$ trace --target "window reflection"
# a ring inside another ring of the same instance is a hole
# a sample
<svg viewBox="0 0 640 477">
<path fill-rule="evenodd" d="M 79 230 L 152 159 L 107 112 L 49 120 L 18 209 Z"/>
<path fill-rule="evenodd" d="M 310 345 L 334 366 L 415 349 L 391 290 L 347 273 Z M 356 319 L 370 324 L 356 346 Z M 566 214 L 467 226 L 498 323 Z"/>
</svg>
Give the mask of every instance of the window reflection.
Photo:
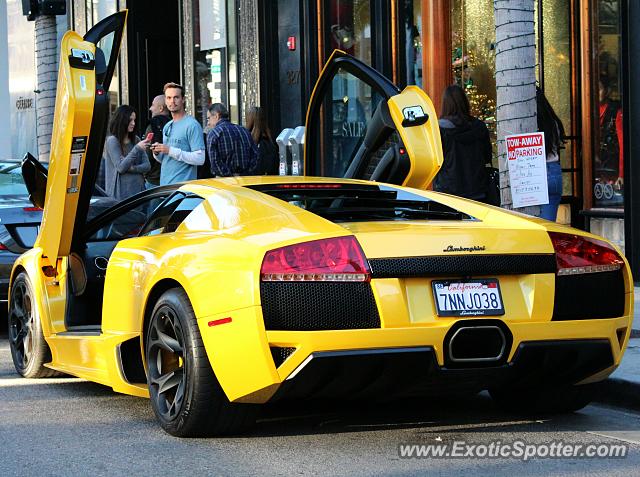
<svg viewBox="0 0 640 477">
<path fill-rule="evenodd" d="M 599 0 L 597 9 L 598 17 L 598 85 L 599 117 L 598 126 L 599 136 L 598 153 L 594 163 L 593 183 L 594 205 L 608 207 L 623 207 L 624 181 L 622 127 L 621 82 L 620 78 L 621 60 L 620 0 Z"/>
<path fill-rule="evenodd" d="M 496 89 L 495 76 L 495 43 L 494 6 L 492 0 L 452 0 L 451 6 L 452 58 L 452 70 L 454 82 L 464 88 L 469 99 L 472 115 L 485 122 L 492 136 L 492 140 L 495 144 Z"/>
<path fill-rule="evenodd" d="M 400 32 L 400 39 L 403 43 L 400 48 L 404 51 L 405 65 L 404 63 L 405 74 L 404 83 L 407 85 L 417 85 L 422 87 L 423 81 L 422 52 L 422 17 L 421 0 L 403 0 L 404 31 Z"/>
<path fill-rule="evenodd" d="M 372 90 L 370 86 L 343 70 L 340 70 L 332 80 L 331 104 L 326 106 L 331 119 L 332 129 L 329 140 L 329 147 L 332 152 L 330 162 L 325 165 L 326 175 L 333 177 L 340 177 L 344 175 L 364 135 L 367 125 L 377 104 L 372 104 Z"/>
<path fill-rule="evenodd" d="M 372 60 L 371 25 L 370 2 L 359 0 L 334 0 L 330 2 L 328 19 L 326 23 L 329 34 L 329 48 L 327 52 L 328 57 L 334 49 L 340 49 L 354 56 L 367 64 L 371 64 Z"/>
<path fill-rule="evenodd" d="M 194 21 L 194 55 L 195 93 L 194 116 L 205 128 L 207 123 L 206 117 L 208 105 L 218 102 L 225 104 L 229 110 L 232 122 L 239 123 L 240 116 L 239 109 L 236 65 L 237 61 L 235 2 L 231 1 L 224 2 L 220 1 L 214 3 L 213 9 L 208 2 L 201 0 L 193 3 Z"/>
</svg>

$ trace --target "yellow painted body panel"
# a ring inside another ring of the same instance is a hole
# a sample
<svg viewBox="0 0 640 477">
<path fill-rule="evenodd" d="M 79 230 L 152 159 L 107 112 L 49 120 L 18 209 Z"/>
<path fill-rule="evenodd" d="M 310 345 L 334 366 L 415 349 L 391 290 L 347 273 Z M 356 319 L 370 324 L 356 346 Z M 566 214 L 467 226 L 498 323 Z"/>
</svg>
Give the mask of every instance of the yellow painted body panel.
<svg viewBox="0 0 640 477">
<path fill-rule="evenodd" d="M 78 204 L 79 189 L 82 178 L 85 153 L 72 154 L 72 142 L 74 138 L 89 138 L 93 112 L 95 88 L 95 72 L 70 67 L 68 56 L 72 49 L 85 50 L 95 55 L 95 45 L 85 41 L 77 33 L 70 31 L 65 34 L 62 41 L 55 110 L 45 204 L 46 212 L 43 216 L 42 224 L 35 246 L 42 247 L 44 256 L 48 257 L 54 266 L 55 258 L 69 255 L 76 209 Z"/>
<path fill-rule="evenodd" d="M 432 182 L 442 165 L 443 161 L 443 153 L 439 128 L 435 109 L 430 99 L 424 91 L 416 86 L 407 86 L 401 94 L 391 97 L 388 102 L 390 112 L 403 143 L 411 160 L 409 173 L 402 185 L 419 189 L 424 189 Z M 425 124 L 417 126 L 403 127 L 402 123 L 404 118 L 402 111 L 406 108 L 420 106 L 429 118 Z"/>
<path fill-rule="evenodd" d="M 229 179 L 197 181 L 184 185 L 183 190 L 197 193 L 205 199 L 175 232 L 153 237 L 141 237 L 120 241 L 111 255 L 105 281 L 102 332 L 99 336 L 70 336 L 60 333 L 60 310 L 46 300 L 45 279 L 40 271 L 38 250 L 34 249 L 20 258 L 16 265 L 26 268 L 38 291 L 46 335 L 54 357 L 51 367 L 110 386 L 117 391 L 142 396 L 147 394 L 144 384 L 126 383 L 117 357 L 119 344 L 133 337 L 143 336 L 145 311 L 154 305 L 146 301 L 157 284 L 169 279 L 184 288 L 192 304 L 211 364 L 222 387 L 229 398 L 239 402 L 265 402 L 310 354 L 318 351 L 430 346 L 434 347 L 439 364 L 443 363 L 442 344 L 444 336 L 456 318 L 437 318 L 428 278 L 373 279 L 372 286 L 381 317 L 382 329 L 371 330 L 303 332 L 297 331 L 265 331 L 260 309 L 259 270 L 265 251 L 290 243 L 351 234 L 355 235 L 368 258 L 389 256 L 389 243 L 395 244 L 393 256 L 438 255 L 450 244 L 463 245 L 484 243 L 487 253 L 552 253 L 552 247 L 547 230 L 567 231 L 572 230 L 549 222 L 525 219 L 522 215 L 427 191 L 413 191 L 456 206 L 461 211 L 481 216 L 483 220 L 462 224 L 442 221 L 387 223 L 382 222 L 334 224 L 294 206 L 243 187 L 247 184 L 278 182 L 323 181 L 317 178 L 233 178 Z M 602 338 L 610 341 L 615 362 L 612 368 L 600 374 L 600 380 L 618 366 L 629 336 L 633 303 L 632 281 L 625 263 L 625 282 L 627 297 L 624 316 L 616 319 L 551 322 L 555 274 L 499 276 L 506 315 L 502 318 L 515 336 L 512 355 L 520 341 Z M 296 351 L 276 370 L 269 346 L 295 347 Z M 232 323 L 211 327 L 209 321 L 232 317 Z M 627 330 L 620 344 L 616 331 L 621 329 Z"/>
</svg>

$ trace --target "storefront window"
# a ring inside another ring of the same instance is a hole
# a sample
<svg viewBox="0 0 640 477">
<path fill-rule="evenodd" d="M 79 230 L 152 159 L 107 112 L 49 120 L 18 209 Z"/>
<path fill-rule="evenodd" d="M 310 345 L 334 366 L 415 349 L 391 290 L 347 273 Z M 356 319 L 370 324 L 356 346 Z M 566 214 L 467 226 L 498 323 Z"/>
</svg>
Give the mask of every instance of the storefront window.
<svg viewBox="0 0 640 477">
<path fill-rule="evenodd" d="M 544 91 L 545 95 L 563 124 L 566 136 L 566 143 L 560 153 L 560 160 L 563 171 L 563 195 L 569 196 L 573 194 L 573 152 L 576 140 L 572 118 L 571 59 L 571 0 L 544 0 L 535 3 L 535 15 L 536 49 L 538 61 L 536 69 L 536 77 Z M 538 21 L 542 15 L 542 29 Z M 543 77 L 539 76 L 542 69 Z"/>
<path fill-rule="evenodd" d="M 330 105 L 326 104 L 332 126 L 329 136 L 330 140 L 331 160 L 325 166 L 326 175 L 333 177 L 340 177 L 344 175 L 365 133 L 366 126 L 381 99 L 376 95 L 375 103 L 371 87 L 351 74 L 341 69 L 332 80 L 331 96 L 332 100 Z"/>
<path fill-rule="evenodd" d="M 622 112 L 621 53 L 620 0 L 599 0 L 597 4 L 598 64 L 598 94 L 599 102 L 598 143 L 597 154 L 593 164 L 593 180 L 594 206 L 623 208 L 624 180 L 622 126 L 623 117 Z"/>
<path fill-rule="evenodd" d="M 237 61 L 237 55 L 235 21 L 235 2 L 221 0 L 194 2 L 194 57 L 195 79 L 194 114 L 196 118 L 205 127 L 207 110 L 210 105 L 217 102 L 223 103 L 229 109 L 232 121 L 237 123 L 239 118 L 237 79 L 236 65 Z"/>
<path fill-rule="evenodd" d="M 404 57 L 403 71 L 404 77 L 400 82 L 409 85 L 417 85 L 422 87 L 423 81 L 422 50 L 422 17 L 421 0 L 403 0 L 402 4 L 403 8 L 401 12 L 403 29 L 399 34 L 401 44 L 399 45 Z"/>
<path fill-rule="evenodd" d="M 464 88 L 469 99 L 472 114 L 485 122 L 490 131 L 495 143 L 496 88 L 495 75 L 495 31 L 493 5 L 493 0 L 452 0 L 451 21 L 452 45 L 451 65 L 454 82 Z"/>
<path fill-rule="evenodd" d="M 332 0 L 329 6 L 329 12 L 326 24 L 329 37 L 326 54 L 327 58 L 334 49 L 340 49 L 352 55 L 370 65 L 372 61 L 371 23 L 370 2 L 359 0 Z"/>
</svg>

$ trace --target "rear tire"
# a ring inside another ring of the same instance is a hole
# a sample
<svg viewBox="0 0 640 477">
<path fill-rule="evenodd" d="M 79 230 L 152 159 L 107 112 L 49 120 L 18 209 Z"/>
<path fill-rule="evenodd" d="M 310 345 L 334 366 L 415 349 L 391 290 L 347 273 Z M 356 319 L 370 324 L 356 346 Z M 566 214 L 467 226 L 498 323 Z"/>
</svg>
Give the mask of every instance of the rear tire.
<svg viewBox="0 0 640 477">
<path fill-rule="evenodd" d="M 49 347 L 44 338 L 40 319 L 32 286 L 26 272 L 21 272 L 12 283 L 8 316 L 8 334 L 12 358 L 17 372 L 26 378 L 42 378 L 60 376 L 59 372 L 45 367 L 44 364 L 51 361 L 51 353 Z"/>
<path fill-rule="evenodd" d="M 489 390 L 490 395 L 499 406 L 503 409 L 521 414 L 555 414 L 568 413 L 580 410 L 594 400 L 598 393 L 600 382 L 582 385 L 569 385 L 550 388 L 502 388 Z"/>
<path fill-rule="evenodd" d="M 145 351 L 148 368 L 148 384 L 152 407 L 161 427 L 170 434 L 177 437 L 198 437 L 237 434 L 254 425 L 259 405 L 230 403 L 211 368 L 201 337 L 193 309 L 186 294 L 182 289 L 174 288 L 164 293 L 154 307 L 145 338 Z"/>
</svg>

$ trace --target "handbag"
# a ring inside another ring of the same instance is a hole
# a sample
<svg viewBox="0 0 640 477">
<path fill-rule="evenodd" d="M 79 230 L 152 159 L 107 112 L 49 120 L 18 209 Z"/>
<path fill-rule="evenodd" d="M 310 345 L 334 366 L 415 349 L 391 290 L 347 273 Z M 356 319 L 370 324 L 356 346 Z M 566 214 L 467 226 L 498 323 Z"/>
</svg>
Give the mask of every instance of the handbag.
<svg viewBox="0 0 640 477">
<path fill-rule="evenodd" d="M 486 202 L 488 205 L 501 206 L 499 171 L 499 169 L 492 167 L 486 167 L 487 177 Z"/>
</svg>

